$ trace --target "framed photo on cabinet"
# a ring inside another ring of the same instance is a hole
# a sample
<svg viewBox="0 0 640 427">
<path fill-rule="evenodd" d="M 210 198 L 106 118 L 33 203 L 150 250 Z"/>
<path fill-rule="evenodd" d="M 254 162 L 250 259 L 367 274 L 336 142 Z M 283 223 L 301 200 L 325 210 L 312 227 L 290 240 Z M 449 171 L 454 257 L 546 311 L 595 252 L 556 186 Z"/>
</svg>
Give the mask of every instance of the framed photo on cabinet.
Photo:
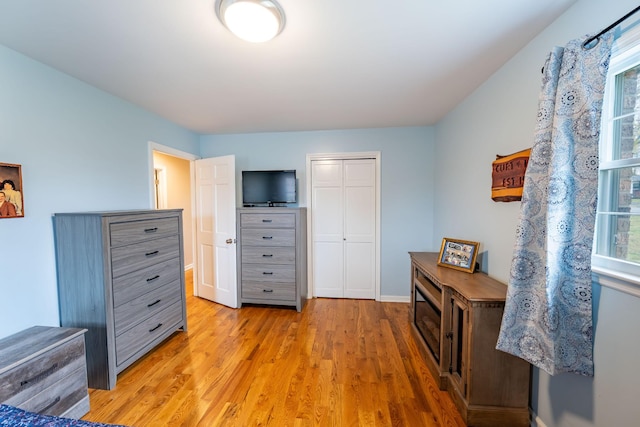
<svg viewBox="0 0 640 427">
<path fill-rule="evenodd" d="M 0 219 L 7 218 L 24 217 L 24 211 L 21 166 L 16 164 L 0 163 Z"/>
<path fill-rule="evenodd" d="M 442 266 L 463 271 L 470 273 L 474 273 L 479 243 L 477 242 L 448 238 L 444 237 L 442 241 L 438 262 L 438 266 Z"/>
</svg>

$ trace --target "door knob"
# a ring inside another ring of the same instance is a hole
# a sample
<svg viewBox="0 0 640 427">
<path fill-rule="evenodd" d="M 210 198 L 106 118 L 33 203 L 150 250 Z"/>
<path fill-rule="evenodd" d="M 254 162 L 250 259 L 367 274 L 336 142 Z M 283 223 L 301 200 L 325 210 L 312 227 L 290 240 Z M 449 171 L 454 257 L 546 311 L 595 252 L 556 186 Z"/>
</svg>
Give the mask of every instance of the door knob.
<svg viewBox="0 0 640 427">
<path fill-rule="evenodd" d="M 231 239 L 226 239 L 226 243 L 228 244 L 232 244 L 233 243 L 233 239 L 229 238 Z"/>
</svg>

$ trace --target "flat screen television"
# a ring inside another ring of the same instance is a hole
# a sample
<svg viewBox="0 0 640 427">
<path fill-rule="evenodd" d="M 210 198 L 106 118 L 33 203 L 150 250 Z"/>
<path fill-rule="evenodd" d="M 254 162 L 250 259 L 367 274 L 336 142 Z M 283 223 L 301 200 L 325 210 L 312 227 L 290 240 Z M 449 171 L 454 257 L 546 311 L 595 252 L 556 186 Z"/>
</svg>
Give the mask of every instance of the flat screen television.
<svg viewBox="0 0 640 427">
<path fill-rule="evenodd" d="M 296 170 L 264 170 L 262 171 L 242 171 L 242 194 L 244 206 L 260 205 L 272 206 L 276 204 L 296 203 Z"/>
</svg>

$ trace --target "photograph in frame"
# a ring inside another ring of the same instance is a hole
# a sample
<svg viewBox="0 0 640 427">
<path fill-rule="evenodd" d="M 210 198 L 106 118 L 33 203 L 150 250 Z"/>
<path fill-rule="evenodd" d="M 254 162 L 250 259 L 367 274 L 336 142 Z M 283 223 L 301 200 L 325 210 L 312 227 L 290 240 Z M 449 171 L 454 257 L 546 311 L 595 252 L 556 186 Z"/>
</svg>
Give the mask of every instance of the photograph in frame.
<svg viewBox="0 0 640 427">
<path fill-rule="evenodd" d="M 7 218 L 11 218 L 24 217 L 24 199 L 22 183 L 21 165 L 5 163 L 0 163 L 0 219 Z"/>
<path fill-rule="evenodd" d="M 437 265 L 464 271 L 470 273 L 474 273 L 479 243 L 477 242 L 448 238 L 443 238 Z"/>
</svg>

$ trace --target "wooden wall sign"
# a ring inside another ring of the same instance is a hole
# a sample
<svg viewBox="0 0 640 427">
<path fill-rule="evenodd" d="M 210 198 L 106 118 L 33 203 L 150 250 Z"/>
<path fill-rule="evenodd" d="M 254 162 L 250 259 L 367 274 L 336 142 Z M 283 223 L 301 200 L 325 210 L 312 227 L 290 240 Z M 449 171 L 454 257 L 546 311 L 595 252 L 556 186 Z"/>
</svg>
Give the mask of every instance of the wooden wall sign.
<svg viewBox="0 0 640 427">
<path fill-rule="evenodd" d="M 500 202 L 521 201 L 525 174 L 530 155 L 531 149 L 527 149 L 505 156 L 497 155 L 495 160 L 492 164 L 492 182 L 491 195 L 493 201 Z"/>
</svg>

